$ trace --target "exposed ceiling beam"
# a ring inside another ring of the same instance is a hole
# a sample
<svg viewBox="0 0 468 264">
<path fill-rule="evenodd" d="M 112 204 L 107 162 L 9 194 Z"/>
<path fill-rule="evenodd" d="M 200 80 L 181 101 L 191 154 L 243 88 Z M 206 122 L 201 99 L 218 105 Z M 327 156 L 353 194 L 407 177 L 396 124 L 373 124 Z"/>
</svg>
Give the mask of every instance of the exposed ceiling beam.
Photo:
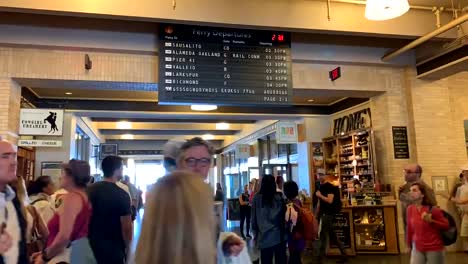
<svg viewBox="0 0 468 264">
<path fill-rule="evenodd" d="M 216 135 L 234 135 L 240 131 L 238 130 L 129 130 L 111 129 L 106 130 L 100 130 L 102 135 L 122 135 L 126 134 L 139 135 L 165 135 L 169 136 L 176 135 L 203 135 L 207 134 Z"/>
<path fill-rule="evenodd" d="M 138 123 L 134 122 L 126 124 L 132 126 L 127 128 L 125 127 L 119 127 L 120 123 L 116 122 L 95 122 L 98 129 L 103 130 L 125 129 L 130 130 L 218 130 L 216 124 L 204 124 L 198 123 L 194 124 L 186 123 L 188 124 L 174 123 L 165 123 L 161 124 L 155 123 Z M 239 131 L 242 129 L 242 125 L 238 124 L 229 124 L 229 130 L 235 130 Z"/>
<path fill-rule="evenodd" d="M 177 141 L 183 141 L 188 140 L 195 137 L 200 137 L 200 135 L 192 135 L 187 134 L 183 135 L 133 135 L 133 140 L 136 141 L 146 141 L 154 143 L 162 142 L 162 144 L 170 140 Z M 133 141 L 130 139 L 128 140 L 122 139 L 121 135 L 105 135 L 106 142 L 114 140 L 115 141 Z M 214 141 L 223 141 L 228 138 L 233 136 L 214 135 Z"/>
<path fill-rule="evenodd" d="M 219 106 L 216 111 L 204 112 L 200 112 L 192 111 L 189 106 L 179 106 L 159 105 L 147 102 L 131 102 L 109 101 L 79 100 L 63 100 L 43 99 L 36 103 L 36 106 L 43 108 L 59 108 L 73 110 L 88 110 L 121 111 L 156 112 L 167 114 L 173 113 L 178 117 L 185 115 L 192 115 L 205 120 L 207 114 L 211 117 L 221 114 L 232 115 L 244 114 L 287 115 L 305 116 L 308 115 L 327 115 L 333 113 L 333 106 L 310 106 L 302 105 L 278 107 L 272 106 L 244 106 L 240 107 L 228 106 Z M 356 99 L 357 101 L 368 100 L 367 98 L 348 98 L 351 102 Z"/>
<path fill-rule="evenodd" d="M 123 118 L 117 117 L 113 118 L 97 117 L 93 117 L 90 119 L 94 122 L 112 122 L 125 121 L 129 122 L 150 123 L 175 123 L 179 124 L 186 123 L 213 123 L 226 122 L 226 120 L 220 119 L 219 120 L 213 119 L 169 119 L 135 118 Z M 252 124 L 256 123 L 256 120 L 229 120 L 229 124 Z"/>
</svg>

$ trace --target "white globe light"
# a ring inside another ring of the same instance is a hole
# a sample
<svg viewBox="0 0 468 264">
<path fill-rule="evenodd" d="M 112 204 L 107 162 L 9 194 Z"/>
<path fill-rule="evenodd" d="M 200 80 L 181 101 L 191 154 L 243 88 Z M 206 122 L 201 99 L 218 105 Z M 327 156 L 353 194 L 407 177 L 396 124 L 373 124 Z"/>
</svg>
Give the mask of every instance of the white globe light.
<svg viewBox="0 0 468 264">
<path fill-rule="evenodd" d="M 365 17 L 370 20 L 380 21 L 392 19 L 401 16 L 407 12 L 410 8 L 408 0 L 367 0 L 366 4 Z"/>
</svg>

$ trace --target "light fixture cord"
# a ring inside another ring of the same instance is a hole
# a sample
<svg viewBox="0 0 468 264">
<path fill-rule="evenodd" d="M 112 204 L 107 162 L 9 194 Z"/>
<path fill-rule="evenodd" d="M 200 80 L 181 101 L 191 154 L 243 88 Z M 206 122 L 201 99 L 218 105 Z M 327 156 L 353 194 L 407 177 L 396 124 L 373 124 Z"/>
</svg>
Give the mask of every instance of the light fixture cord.
<svg viewBox="0 0 468 264">
<path fill-rule="evenodd" d="M 173 0 L 172 3 L 173 10 L 175 10 L 177 5 L 177 0 Z"/>
</svg>

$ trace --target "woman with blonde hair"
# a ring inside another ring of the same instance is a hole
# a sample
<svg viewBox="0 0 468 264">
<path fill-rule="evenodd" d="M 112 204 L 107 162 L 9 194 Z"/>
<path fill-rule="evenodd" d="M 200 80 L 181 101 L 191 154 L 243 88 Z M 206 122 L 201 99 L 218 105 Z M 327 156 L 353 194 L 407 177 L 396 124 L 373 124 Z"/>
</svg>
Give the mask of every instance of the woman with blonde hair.
<svg viewBox="0 0 468 264">
<path fill-rule="evenodd" d="M 18 177 L 16 181 L 11 183 L 11 185 L 19 199 L 22 213 L 26 220 L 26 247 L 28 256 L 30 256 L 35 252 L 42 250 L 44 245 L 47 240 L 49 233 L 46 225 L 44 221 L 40 215 L 35 208 L 30 204 L 26 187 L 24 179 L 22 177 Z"/>
<path fill-rule="evenodd" d="M 165 263 L 178 264 L 188 263 L 197 264 L 214 264 L 216 260 L 215 243 L 215 221 L 213 211 L 213 200 L 210 189 L 198 175 L 187 172 L 176 171 L 158 181 L 148 197 L 141 233 L 134 259 L 134 263 L 139 264 Z"/>
</svg>

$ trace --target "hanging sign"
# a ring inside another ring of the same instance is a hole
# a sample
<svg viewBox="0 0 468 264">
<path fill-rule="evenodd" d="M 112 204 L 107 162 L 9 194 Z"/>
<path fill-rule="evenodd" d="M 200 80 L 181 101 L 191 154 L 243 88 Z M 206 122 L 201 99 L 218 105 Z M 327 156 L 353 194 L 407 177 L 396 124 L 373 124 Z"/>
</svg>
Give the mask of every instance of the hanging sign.
<svg viewBox="0 0 468 264">
<path fill-rule="evenodd" d="M 25 147 L 62 147 L 62 141 L 56 140 L 19 140 L 18 145 L 18 146 Z"/>
<path fill-rule="evenodd" d="M 250 156 L 250 145 L 246 144 L 240 144 L 236 146 L 236 157 L 239 159 L 248 159 Z"/>
<path fill-rule="evenodd" d="M 278 122 L 277 124 L 276 137 L 277 144 L 294 144 L 298 142 L 298 133 L 297 124 L 293 122 Z"/>
<path fill-rule="evenodd" d="M 338 135 L 365 128 L 371 127 L 372 125 L 371 116 L 371 112 L 370 108 L 366 108 L 355 112 L 341 117 L 334 120 L 333 129 L 333 135 Z"/>
<path fill-rule="evenodd" d="M 292 79 L 291 36 L 288 32 L 208 27 L 204 27 L 189 25 L 175 25 L 164 24 L 160 25 L 159 44 L 159 104 L 191 104 L 195 103 L 225 105 L 292 105 Z"/>
<path fill-rule="evenodd" d="M 20 114 L 20 120 L 19 135 L 39 135 L 58 136 L 62 136 L 63 132 L 63 119 L 64 111 L 56 109 L 21 109 Z"/>
<path fill-rule="evenodd" d="M 100 158 L 102 161 L 105 157 L 110 156 L 117 156 L 118 154 L 118 145 L 116 144 L 100 144 Z"/>
</svg>

